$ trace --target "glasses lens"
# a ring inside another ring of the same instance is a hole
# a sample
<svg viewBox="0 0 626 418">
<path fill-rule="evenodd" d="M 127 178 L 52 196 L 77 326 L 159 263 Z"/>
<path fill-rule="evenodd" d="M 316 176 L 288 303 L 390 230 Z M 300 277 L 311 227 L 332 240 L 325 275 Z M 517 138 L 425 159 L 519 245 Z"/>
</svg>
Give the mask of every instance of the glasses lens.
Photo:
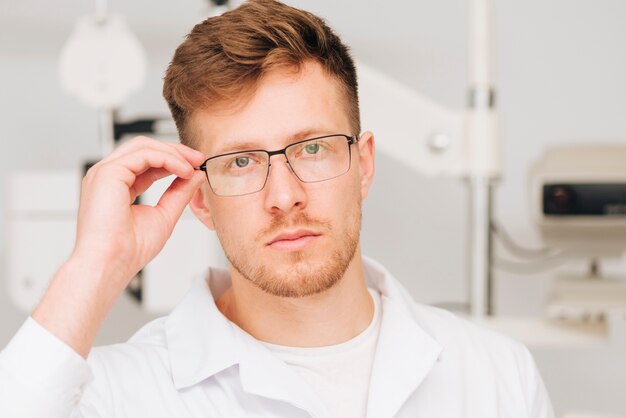
<svg viewBox="0 0 626 418">
<path fill-rule="evenodd" d="M 231 196 L 242 195 L 256 192 L 262 189 L 265 183 L 268 171 L 268 155 L 263 152 L 245 152 L 220 156 L 207 161 L 206 166 L 206 170 L 210 185 L 214 193 L 221 196 Z"/>
<path fill-rule="evenodd" d="M 288 147 L 286 151 L 287 158 L 294 172 L 302 182 L 317 182 L 327 180 L 341 175 L 347 172 L 350 167 L 350 149 L 346 137 L 342 136 L 328 136 L 330 137 L 319 138 L 294 144 Z"/>
</svg>

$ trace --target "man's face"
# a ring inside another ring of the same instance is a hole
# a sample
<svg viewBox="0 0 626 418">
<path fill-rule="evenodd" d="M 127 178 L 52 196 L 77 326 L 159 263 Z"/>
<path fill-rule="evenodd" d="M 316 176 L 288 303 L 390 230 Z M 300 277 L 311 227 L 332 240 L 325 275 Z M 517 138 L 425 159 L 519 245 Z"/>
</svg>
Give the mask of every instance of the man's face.
<svg viewBox="0 0 626 418">
<path fill-rule="evenodd" d="M 210 228 L 215 229 L 235 275 L 239 274 L 270 294 L 285 297 L 300 297 L 322 292 L 339 281 L 357 252 L 360 231 L 361 203 L 368 191 L 373 173 L 373 139 L 371 133 L 364 133 L 358 145 L 352 145 L 351 168 L 346 174 L 323 182 L 303 183 L 291 172 L 283 154 L 272 156 L 269 178 L 262 191 L 242 196 L 216 196 L 206 183 L 191 203 L 194 213 Z M 190 126 L 203 145 L 200 150 L 208 157 L 230 152 L 254 149 L 277 150 L 297 141 L 330 134 L 359 134 L 351 132 L 343 97 L 335 81 L 324 73 L 319 63 L 306 63 L 299 74 L 277 70 L 264 77 L 251 99 L 236 109 L 201 111 L 195 113 Z"/>
</svg>

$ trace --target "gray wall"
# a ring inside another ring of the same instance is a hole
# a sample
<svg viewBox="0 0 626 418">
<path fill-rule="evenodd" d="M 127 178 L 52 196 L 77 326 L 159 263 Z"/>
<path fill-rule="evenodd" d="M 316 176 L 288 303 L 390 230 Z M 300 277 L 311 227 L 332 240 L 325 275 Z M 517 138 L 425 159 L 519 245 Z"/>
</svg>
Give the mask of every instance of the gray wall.
<svg viewBox="0 0 626 418">
<path fill-rule="evenodd" d="M 548 145 L 591 140 L 626 141 L 626 2 L 616 0 L 582 1 L 496 1 L 495 71 L 504 146 L 504 177 L 497 190 L 495 216 L 519 242 L 538 246 L 540 242 L 527 210 L 526 170 Z M 0 234 L 6 234 L 6 177 L 11 170 L 76 167 L 82 158 L 97 152 L 97 113 L 61 93 L 56 73 L 58 54 L 77 16 L 91 11 L 91 3 L 74 0 L 46 2 L 42 0 L 0 1 L 0 209 Z M 460 181 L 427 179 L 379 154 L 374 188 L 364 207 L 363 249 L 366 253 L 380 260 L 405 283 L 417 300 L 425 302 L 467 302 L 467 191 Z M 398 2 L 301 0 L 288 2 L 321 14 L 343 35 L 358 59 L 391 75 L 410 87 L 450 106 L 463 106 L 465 98 L 466 37 L 465 32 L 465 0 Z M 626 362 L 623 348 L 612 350 L 588 349 L 533 349 L 558 412 L 581 409 L 626 413 L 626 405 L 620 394 L 626 386 Z M 192 0 L 174 2 L 138 0 L 124 2 L 111 0 L 111 9 L 124 14 L 148 50 L 151 67 L 147 85 L 122 108 L 123 115 L 164 114 L 168 112 L 160 96 L 162 74 L 173 50 L 193 23 L 200 19 L 204 3 Z M 495 304 L 498 314 L 540 315 L 554 273 L 520 276 L 497 271 Z M 98 339 L 99 344 L 123 341 L 151 317 L 140 311 L 128 298 L 122 298 L 111 314 Z M 0 286 L 0 348 L 7 343 L 26 315 L 13 307 L 2 282 Z M 5 276 L 7 240 L 0 240 L 0 280 Z M 612 260 L 609 267 L 619 274 L 626 274 L 624 260 Z M 571 262 L 564 270 L 581 271 L 583 266 Z"/>
</svg>

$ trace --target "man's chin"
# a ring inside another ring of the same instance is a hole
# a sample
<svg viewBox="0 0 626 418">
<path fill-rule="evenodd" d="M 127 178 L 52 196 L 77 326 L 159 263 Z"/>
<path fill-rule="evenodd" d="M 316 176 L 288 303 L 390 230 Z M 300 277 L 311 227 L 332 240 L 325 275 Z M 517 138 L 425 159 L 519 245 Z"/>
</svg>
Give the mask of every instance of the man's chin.
<svg viewBox="0 0 626 418">
<path fill-rule="evenodd" d="M 262 267 L 248 278 L 262 290 L 273 295 L 283 297 L 304 297 L 322 292 L 333 286 L 339 279 L 336 269 L 330 269 L 333 273 L 329 274 L 329 268 L 328 261 L 313 252 L 305 251 L 282 253 L 279 257 L 274 257 L 264 260 Z"/>
</svg>

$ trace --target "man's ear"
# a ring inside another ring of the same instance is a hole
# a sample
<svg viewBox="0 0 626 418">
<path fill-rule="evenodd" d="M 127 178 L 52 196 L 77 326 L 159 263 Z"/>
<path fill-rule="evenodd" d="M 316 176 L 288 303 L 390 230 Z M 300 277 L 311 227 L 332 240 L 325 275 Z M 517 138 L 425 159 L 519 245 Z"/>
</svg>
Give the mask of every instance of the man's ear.
<svg viewBox="0 0 626 418">
<path fill-rule="evenodd" d="M 375 154 L 375 149 L 374 136 L 372 132 L 366 131 L 361 134 L 358 144 L 359 150 L 359 166 L 361 189 L 361 196 L 364 200 L 368 193 L 374 178 Z"/>
<path fill-rule="evenodd" d="M 211 213 L 207 203 L 208 200 L 206 194 L 211 192 L 206 184 L 198 188 L 191 200 L 189 206 L 196 217 L 206 226 L 211 230 L 215 230 L 215 229 Z"/>
</svg>

